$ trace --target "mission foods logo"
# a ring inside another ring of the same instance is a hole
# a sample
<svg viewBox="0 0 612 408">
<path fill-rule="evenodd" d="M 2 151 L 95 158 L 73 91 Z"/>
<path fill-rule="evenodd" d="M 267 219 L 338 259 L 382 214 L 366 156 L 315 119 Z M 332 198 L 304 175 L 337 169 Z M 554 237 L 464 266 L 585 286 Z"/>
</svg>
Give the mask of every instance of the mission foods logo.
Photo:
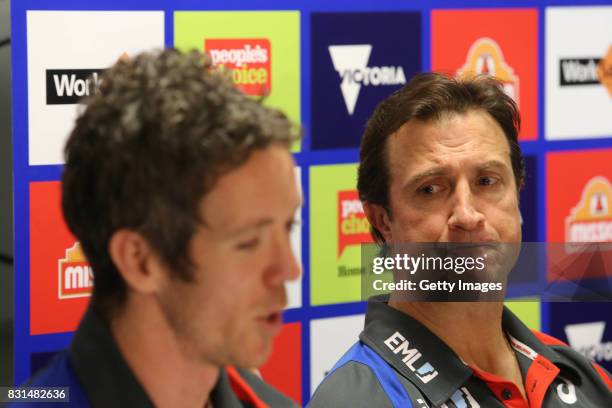
<svg viewBox="0 0 612 408">
<path fill-rule="evenodd" d="M 559 60 L 559 70 L 560 86 L 603 85 L 612 98 L 612 45 L 610 45 L 606 54 L 603 58 L 596 57 L 578 58 L 563 58 Z"/>
<path fill-rule="evenodd" d="M 84 255 L 80 243 L 76 242 L 71 248 L 66 249 L 65 253 L 65 257 L 58 261 L 58 282 L 59 298 L 62 299 L 82 297 L 86 297 L 91 295 L 93 284 L 93 272 Z"/>
<path fill-rule="evenodd" d="M 389 66 L 368 66 L 368 64 L 372 50 L 372 44 L 362 44 L 358 45 L 333 45 L 329 46 L 329 52 L 334 68 L 337 72 L 341 80 L 340 89 L 349 115 L 353 114 L 357 103 L 360 91 L 362 86 L 385 86 L 402 85 L 406 83 L 406 77 L 403 69 L 401 65 Z"/>
<path fill-rule="evenodd" d="M 566 230 L 565 237 L 567 242 L 612 242 L 612 213 L 610 210 L 610 204 L 612 201 L 612 186 L 607 178 L 601 176 L 597 176 L 588 181 L 583 190 L 581 198 L 578 204 L 571 210 L 570 215 L 565 219 Z"/>
<path fill-rule="evenodd" d="M 255 96 L 262 96 L 267 95 L 271 92 L 272 86 L 271 61 L 271 48 L 269 39 L 205 39 L 204 44 L 204 49 L 210 54 L 213 64 L 222 70 L 231 70 L 231 76 L 234 83 L 244 94 Z"/>
<path fill-rule="evenodd" d="M 484 37 L 475 41 L 468 51 L 465 64 L 458 70 L 457 75 L 461 77 L 472 77 L 478 75 L 489 75 L 494 77 L 501 81 L 505 93 L 513 99 L 518 105 L 519 101 L 519 78 L 514 73 L 513 68 L 509 66 L 505 60 L 500 46 L 491 38 Z"/>
<path fill-rule="evenodd" d="M 77 104 L 82 97 L 89 96 L 92 87 L 96 92 L 99 88 L 101 75 L 105 69 L 48 69 L 46 72 L 46 105 Z"/>
<path fill-rule="evenodd" d="M 363 210 L 363 205 L 359 199 L 357 190 L 338 191 L 338 258 L 340 258 L 346 246 L 372 242 L 370 231 L 370 225 Z"/>
</svg>

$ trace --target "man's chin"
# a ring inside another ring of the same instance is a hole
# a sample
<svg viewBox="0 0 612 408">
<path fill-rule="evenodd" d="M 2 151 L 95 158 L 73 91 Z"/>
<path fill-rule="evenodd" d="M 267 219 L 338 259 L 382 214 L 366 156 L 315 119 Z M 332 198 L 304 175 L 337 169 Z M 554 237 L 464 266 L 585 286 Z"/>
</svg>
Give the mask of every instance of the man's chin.
<svg viewBox="0 0 612 408">
<path fill-rule="evenodd" d="M 257 368 L 261 366 L 266 362 L 267 362 L 272 353 L 272 340 L 263 343 L 255 347 L 246 348 L 246 347 L 241 350 L 239 355 L 234 356 L 232 365 L 243 368 Z"/>
</svg>

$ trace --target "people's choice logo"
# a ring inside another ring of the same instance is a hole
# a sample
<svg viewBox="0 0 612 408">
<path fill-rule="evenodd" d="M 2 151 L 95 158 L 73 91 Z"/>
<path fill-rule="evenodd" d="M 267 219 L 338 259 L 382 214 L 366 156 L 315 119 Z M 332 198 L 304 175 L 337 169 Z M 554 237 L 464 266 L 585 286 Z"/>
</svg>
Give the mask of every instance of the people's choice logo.
<svg viewBox="0 0 612 408">
<path fill-rule="evenodd" d="M 230 70 L 232 79 L 234 83 L 243 93 L 253 96 L 266 96 L 272 91 L 271 48 L 270 41 L 265 38 L 256 38 L 254 39 L 204 39 L 204 49 L 210 54 L 213 64 L 218 68 L 222 70 Z"/>
<path fill-rule="evenodd" d="M 370 231 L 370 225 L 363 210 L 363 205 L 359 199 L 357 190 L 348 190 L 344 191 L 338 191 L 338 205 L 337 209 L 338 213 L 338 251 L 337 256 L 340 258 L 346 246 L 372 242 Z"/>
</svg>

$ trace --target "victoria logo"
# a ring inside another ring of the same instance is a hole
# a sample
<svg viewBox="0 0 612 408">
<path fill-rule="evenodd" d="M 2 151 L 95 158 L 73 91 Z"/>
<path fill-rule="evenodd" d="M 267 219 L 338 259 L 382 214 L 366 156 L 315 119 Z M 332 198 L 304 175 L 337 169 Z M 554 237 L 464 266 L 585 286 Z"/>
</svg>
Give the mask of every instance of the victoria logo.
<svg viewBox="0 0 612 408">
<path fill-rule="evenodd" d="M 612 361 L 612 342 L 602 342 L 606 324 L 603 320 L 602 321 L 594 322 L 566 325 L 565 332 L 569 343 L 572 348 L 589 358 L 598 362 L 607 362 Z"/>
<path fill-rule="evenodd" d="M 401 85 L 406 83 L 406 79 L 402 66 L 368 66 L 369 61 L 372 50 L 372 44 L 362 44 L 358 45 L 330 45 L 328 48 L 334 68 L 340 77 L 341 81 L 340 87 L 349 116 L 353 114 L 356 106 L 360 91 L 362 86 L 378 86 Z"/>
<path fill-rule="evenodd" d="M 408 340 L 403 335 L 398 332 L 396 332 L 384 341 L 385 344 L 393 353 L 402 357 L 402 362 L 424 383 L 428 383 L 438 375 L 438 371 L 428 362 L 419 361 L 423 354 L 416 348 L 411 348 Z M 418 363 L 417 367 L 414 366 Z"/>
<path fill-rule="evenodd" d="M 89 95 L 93 84 L 93 89 L 98 91 L 100 83 L 100 76 L 104 71 L 104 69 L 48 69 L 46 72 L 46 105 L 77 104 L 81 98 Z"/>
</svg>

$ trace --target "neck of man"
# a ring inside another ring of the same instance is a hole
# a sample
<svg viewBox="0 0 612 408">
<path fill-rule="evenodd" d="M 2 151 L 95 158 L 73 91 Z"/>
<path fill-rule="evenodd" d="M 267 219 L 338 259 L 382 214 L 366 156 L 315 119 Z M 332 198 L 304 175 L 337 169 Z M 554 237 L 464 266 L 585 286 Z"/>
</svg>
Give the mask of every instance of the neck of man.
<svg viewBox="0 0 612 408">
<path fill-rule="evenodd" d="M 188 358 L 178 343 L 172 330 L 156 302 L 152 298 L 139 295 L 129 295 L 121 311 L 113 318 L 110 326 L 113 337 L 124 359 L 143 388 L 156 407 L 204 407 L 219 377 L 219 367 Z"/>
<path fill-rule="evenodd" d="M 495 375 L 515 383 L 524 396 L 523 380 L 516 356 L 502 328 L 502 322 L 503 302 L 410 302 L 400 301 L 392 297 L 389 302 L 390 306 L 408 315 L 417 320 L 448 345 L 462 360 L 470 366 Z"/>
</svg>

